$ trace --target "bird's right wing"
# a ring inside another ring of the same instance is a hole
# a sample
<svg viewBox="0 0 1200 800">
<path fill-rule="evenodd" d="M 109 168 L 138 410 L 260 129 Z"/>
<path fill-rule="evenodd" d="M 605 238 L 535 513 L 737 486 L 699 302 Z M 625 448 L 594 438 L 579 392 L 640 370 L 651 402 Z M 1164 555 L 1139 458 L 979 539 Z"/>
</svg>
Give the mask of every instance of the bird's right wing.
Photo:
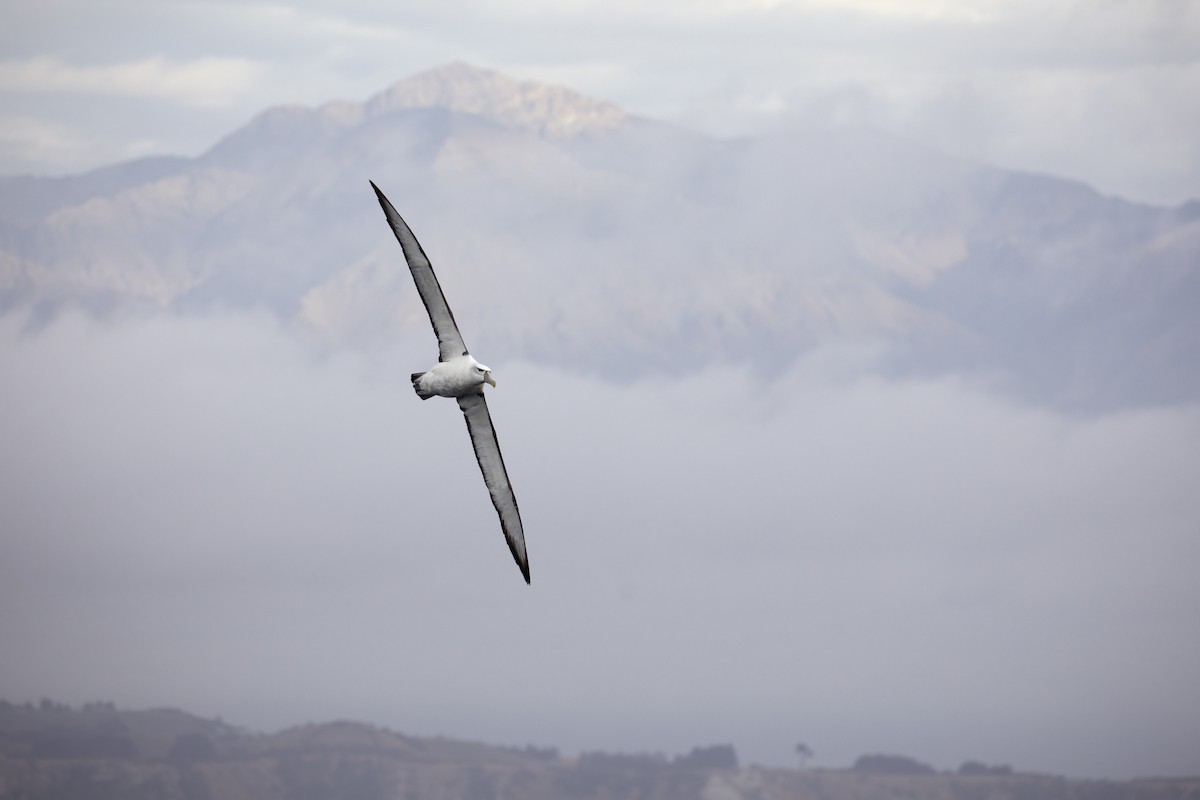
<svg viewBox="0 0 1200 800">
<path fill-rule="evenodd" d="M 439 343 L 439 361 L 446 361 L 463 355 L 467 349 L 430 263 L 418 241 L 407 224 L 372 180 L 372 186 L 389 223 L 401 246 L 420 296 L 425 306 Z"/>
<path fill-rule="evenodd" d="M 458 403 L 464 414 L 476 456 L 493 503 L 499 516 L 503 532 L 511 552 L 527 582 L 531 582 L 522 524 L 515 496 L 508 478 L 492 422 L 483 393 L 458 396 Z"/>
</svg>

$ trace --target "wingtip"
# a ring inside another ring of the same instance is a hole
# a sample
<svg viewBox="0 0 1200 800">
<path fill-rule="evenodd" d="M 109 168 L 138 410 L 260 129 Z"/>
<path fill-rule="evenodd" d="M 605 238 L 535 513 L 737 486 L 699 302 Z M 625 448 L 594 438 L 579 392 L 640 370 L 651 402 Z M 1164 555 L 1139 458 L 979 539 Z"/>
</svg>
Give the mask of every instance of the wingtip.
<svg viewBox="0 0 1200 800">
<path fill-rule="evenodd" d="M 368 180 L 376 195 L 377 200 L 388 219 L 391 220 L 393 216 L 399 217 L 399 215 L 385 195 L 373 181 Z"/>
<path fill-rule="evenodd" d="M 517 548 L 514 541 L 509 537 L 507 529 L 505 531 L 506 538 L 508 538 L 510 551 L 527 585 L 531 583 L 531 573 L 527 554 L 520 552 L 524 549 L 523 544 L 520 549 Z"/>
<path fill-rule="evenodd" d="M 505 537 L 508 543 L 510 552 L 522 575 L 527 585 L 531 583 L 531 574 L 527 552 L 524 546 L 523 534 L 522 534 L 519 548 L 516 540 L 512 537 L 507 527 L 502 521 L 502 526 L 504 530 Z"/>
</svg>

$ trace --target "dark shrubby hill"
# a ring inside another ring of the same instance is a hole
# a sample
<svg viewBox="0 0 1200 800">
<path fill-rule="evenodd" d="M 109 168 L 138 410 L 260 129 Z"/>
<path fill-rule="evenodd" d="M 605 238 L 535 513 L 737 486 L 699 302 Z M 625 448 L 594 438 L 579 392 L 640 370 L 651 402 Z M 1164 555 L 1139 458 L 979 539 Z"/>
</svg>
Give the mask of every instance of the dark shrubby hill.
<svg viewBox="0 0 1200 800">
<path fill-rule="evenodd" d="M 672 759 L 660 754 L 592 752 L 568 759 L 548 747 L 508 747 L 440 738 L 414 738 L 379 727 L 348 721 L 303 725 L 272 734 L 258 734 L 176 710 L 121 711 L 106 702 L 75 709 L 48 701 L 19 705 L 0 701 L 0 800 L 290 800 L 294 798 L 345 798 L 349 800 L 391 800 L 395 798 L 465 798 L 469 800 L 514 797 L 526 800 L 644 800 L 806 798 L 829 800 L 980 800 L 1010 798 L 1042 800 L 1200 800 L 1200 778 L 1125 782 L 1085 781 L 1015 773 L 1011 768 L 968 761 L 955 773 L 937 774 L 932 767 L 902 755 L 865 755 L 850 770 L 740 768 L 733 745 L 700 746 Z"/>
</svg>

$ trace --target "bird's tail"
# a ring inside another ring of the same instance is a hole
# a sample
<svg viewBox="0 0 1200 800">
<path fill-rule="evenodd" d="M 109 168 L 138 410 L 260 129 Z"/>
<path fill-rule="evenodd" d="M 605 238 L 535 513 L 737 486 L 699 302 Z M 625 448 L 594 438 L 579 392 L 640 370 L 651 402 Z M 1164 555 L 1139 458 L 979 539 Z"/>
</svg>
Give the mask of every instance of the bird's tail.
<svg viewBox="0 0 1200 800">
<path fill-rule="evenodd" d="M 411 374 L 411 379 L 415 393 L 423 400 L 426 400 L 435 395 L 421 387 L 420 380 L 424 376 L 424 372 Z"/>
</svg>

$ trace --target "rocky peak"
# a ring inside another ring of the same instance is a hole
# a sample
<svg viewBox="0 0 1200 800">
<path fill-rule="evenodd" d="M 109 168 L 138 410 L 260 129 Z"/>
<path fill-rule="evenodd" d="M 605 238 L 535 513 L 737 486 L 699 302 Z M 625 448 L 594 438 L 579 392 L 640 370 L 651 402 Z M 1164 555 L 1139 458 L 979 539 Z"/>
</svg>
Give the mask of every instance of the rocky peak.
<svg viewBox="0 0 1200 800">
<path fill-rule="evenodd" d="M 401 109 L 438 107 L 485 116 L 509 126 L 529 129 L 549 138 L 569 138 L 583 134 L 613 129 L 625 123 L 628 117 L 620 108 L 561 87 L 530 81 L 518 81 L 494 71 L 478 68 L 460 61 L 403 79 L 367 101 L 365 109 L 368 118 Z"/>
</svg>

